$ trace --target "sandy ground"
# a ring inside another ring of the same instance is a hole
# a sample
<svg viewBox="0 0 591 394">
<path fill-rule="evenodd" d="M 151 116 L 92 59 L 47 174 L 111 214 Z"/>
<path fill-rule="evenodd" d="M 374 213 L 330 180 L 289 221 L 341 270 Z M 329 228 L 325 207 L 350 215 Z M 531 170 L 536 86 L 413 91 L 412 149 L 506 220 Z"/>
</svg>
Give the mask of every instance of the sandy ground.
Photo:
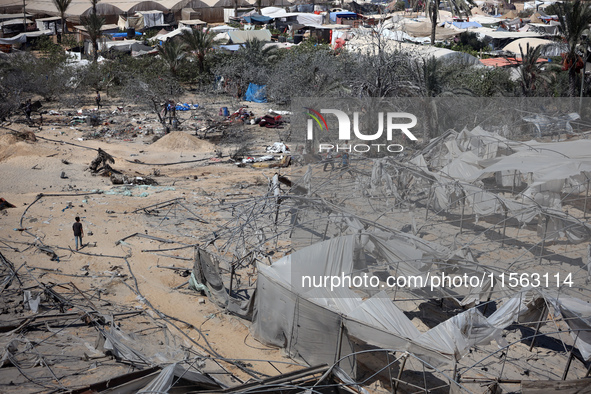
<svg viewBox="0 0 591 394">
<path fill-rule="evenodd" d="M 266 362 L 249 361 L 254 369 L 269 375 L 292 370 L 292 361 L 282 356 L 281 352 L 257 342 L 249 334 L 249 322 L 226 314 L 198 293 L 182 285 L 189 279 L 179 275 L 180 271 L 158 267 L 192 267 L 193 249 L 159 253 L 141 252 L 197 243 L 211 235 L 210 230 L 219 224 L 214 217 L 206 217 L 209 223 L 204 225 L 196 221 L 168 226 L 168 218 L 153 220 L 141 213 L 131 213 L 138 208 L 181 197 L 194 214 L 201 215 L 202 207 L 217 203 L 228 195 L 250 195 L 266 192 L 267 180 L 275 171 L 241 168 L 227 162 L 229 153 L 248 140 L 254 145 L 252 154 L 264 154 L 264 145 L 275 141 L 276 133 L 256 126 L 236 125 L 240 130 L 234 140 L 236 144 L 217 144 L 224 156 L 216 158 L 214 143 L 194 137 L 194 128 L 173 132 L 152 143 L 153 133 L 144 131 L 161 129 L 154 115 L 140 114 L 142 122 L 132 122 L 134 131 L 122 134 L 118 137 L 87 139 L 87 133 L 112 126 L 69 125 L 70 116 L 45 116 L 44 125 L 39 129 L 16 123 L 6 124 L 0 130 L 0 196 L 17 207 L 2 211 L 0 215 L 0 236 L 2 252 L 17 267 L 24 263 L 47 281 L 58 283 L 71 280 L 83 291 L 100 288 L 103 298 L 134 308 L 149 308 L 121 283 L 108 277 L 105 273 L 120 272 L 130 276 L 122 257 L 127 256 L 143 296 L 155 307 L 165 313 L 200 328 L 213 348 L 224 357 L 253 360 L 276 360 L 275 367 Z M 92 175 L 87 167 L 95 157 L 99 147 L 115 157 L 113 168 L 131 176 L 153 176 L 159 185 L 126 187 L 113 185 L 109 178 Z M 76 216 L 81 216 L 85 234 L 85 246 L 79 253 L 75 252 L 72 225 Z M 31 246 L 37 239 L 56 251 L 60 261 L 51 261 L 50 257 Z M 131 238 L 120 244 L 116 241 L 138 232 L 165 239 L 172 243 L 164 243 L 145 238 Z M 33 131 L 37 137 L 37 142 L 23 141 L 15 137 L 10 131 Z M 260 117 L 268 110 L 269 106 L 247 104 Z M 116 110 L 114 105 L 100 110 L 106 123 L 113 117 L 107 114 Z M 196 341 L 203 342 L 197 331 L 186 328 L 186 333 Z M 162 167 L 157 163 L 189 162 Z M 206 118 L 205 111 L 190 116 Z M 169 216 L 174 220 L 177 211 L 171 211 Z M 8 315 L 0 315 L 0 320 L 8 320 Z M 46 195 L 36 201 L 38 193 Z M 190 114 L 180 114 L 186 119 Z"/>
</svg>

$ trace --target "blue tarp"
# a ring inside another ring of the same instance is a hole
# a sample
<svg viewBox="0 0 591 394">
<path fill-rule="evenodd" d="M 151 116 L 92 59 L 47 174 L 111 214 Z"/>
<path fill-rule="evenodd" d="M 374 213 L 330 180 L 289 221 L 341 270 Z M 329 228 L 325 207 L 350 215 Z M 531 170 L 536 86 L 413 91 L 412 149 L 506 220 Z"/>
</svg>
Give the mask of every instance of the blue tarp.
<svg viewBox="0 0 591 394">
<path fill-rule="evenodd" d="M 344 11 L 346 12 L 331 12 L 330 15 L 330 21 L 332 22 L 336 22 L 338 16 L 340 18 L 347 17 L 355 17 L 358 15 L 354 12 L 348 12 Z"/>
<path fill-rule="evenodd" d="M 259 103 L 267 103 L 266 90 L 266 85 L 259 85 L 250 83 L 245 95 L 245 100 L 247 101 Z"/>
<path fill-rule="evenodd" d="M 182 104 L 177 104 L 174 108 L 178 111 L 188 111 L 191 109 L 197 109 L 199 105 L 195 104 L 193 105 L 186 103 Z"/>
<path fill-rule="evenodd" d="M 479 28 L 483 26 L 480 23 L 476 22 L 452 22 L 453 26 L 459 28 L 463 29 L 474 28 Z"/>
<path fill-rule="evenodd" d="M 113 34 L 109 34 L 113 37 L 127 37 L 127 33 L 115 33 Z M 136 31 L 135 34 L 136 36 L 140 36 L 143 34 L 141 33 Z"/>
<path fill-rule="evenodd" d="M 250 16 L 245 16 L 243 17 L 246 23 L 261 24 L 266 24 L 270 23 L 273 19 L 273 18 L 265 16 L 259 15 L 252 15 Z"/>
</svg>

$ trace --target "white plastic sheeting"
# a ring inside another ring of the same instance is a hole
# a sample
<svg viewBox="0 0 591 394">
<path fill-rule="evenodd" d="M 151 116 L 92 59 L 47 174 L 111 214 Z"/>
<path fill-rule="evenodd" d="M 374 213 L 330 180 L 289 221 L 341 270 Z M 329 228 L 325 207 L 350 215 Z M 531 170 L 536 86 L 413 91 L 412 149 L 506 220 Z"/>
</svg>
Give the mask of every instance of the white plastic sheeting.
<svg viewBox="0 0 591 394">
<path fill-rule="evenodd" d="M 268 17 L 275 18 L 282 18 L 295 17 L 298 24 L 309 26 L 318 26 L 323 24 L 324 17 L 313 13 L 293 12 L 288 12 L 284 9 L 279 7 L 267 7 L 261 9 L 261 14 Z"/>
<path fill-rule="evenodd" d="M 459 133 L 453 132 L 430 144 L 431 166 L 441 168 L 437 171 L 429 169 L 424 156 L 419 154 L 410 163 L 415 165 L 430 178 L 434 178 L 431 205 L 437 211 L 451 209 L 464 194 L 467 202 L 477 215 L 507 214 L 523 223 L 530 223 L 541 214 L 549 222 L 548 231 L 539 233 L 547 239 L 567 238 L 575 244 L 591 240 L 591 227 L 561 212 L 561 193 L 584 192 L 591 178 L 591 141 L 585 140 L 545 143 L 533 141 L 523 142 L 515 142 L 477 127 L 471 131 L 465 130 Z M 517 200 L 489 192 L 476 185 L 481 180 L 493 174 L 502 186 L 518 187 L 525 183 L 527 187 Z"/>
<path fill-rule="evenodd" d="M 556 317 L 562 316 L 565 321 L 571 330 L 570 334 L 574 341 L 574 345 L 578 348 L 585 360 L 591 359 L 591 304 L 576 298 L 562 295 L 550 294 L 544 294 L 548 303 L 552 305 L 554 309 Z"/>
<path fill-rule="evenodd" d="M 332 363 L 344 355 L 351 353 L 359 343 L 400 351 L 408 351 L 435 366 L 449 363 L 464 356 L 473 345 L 487 344 L 492 340 L 505 344 L 501 336 L 502 329 L 518 319 L 521 313 L 529 311 L 525 299 L 520 295 L 508 301 L 496 312 L 487 319 L 475 307 L 459 314 L 424 333 L 420 332 L 399 308 L 382 291 L 365 301 L 349 288 L 336 288 L 331 292 L 325 287 L 306 289 L 298 283 L 300 275 L 335 275 L 348 274 L 360 268 L 359 256 L 370 251 L 378 258 L 384 257 L 390 265 L 405 265 L 406 271 L 425 275 L 435 256 L 443 257 L 448 253 L 447 266 L 453 257 L 446 248 L 438 247 L 416 238 L 414 244 L 412 236 L 405 240 L 383 234 L 361 234 L 335 238 L 300 250 L 277 261 L 270 266 L 259 264 L 259 269 L 255 314 L 253 320 L 253 334 L 264 342 L 286 348 L 290 357 L 309 363 Z M 350 360 L 346 370 L 355 372 L 354 360 Z M 471 270 L 458 264 L 454 267 L 462 272 Z"/>
</svg>

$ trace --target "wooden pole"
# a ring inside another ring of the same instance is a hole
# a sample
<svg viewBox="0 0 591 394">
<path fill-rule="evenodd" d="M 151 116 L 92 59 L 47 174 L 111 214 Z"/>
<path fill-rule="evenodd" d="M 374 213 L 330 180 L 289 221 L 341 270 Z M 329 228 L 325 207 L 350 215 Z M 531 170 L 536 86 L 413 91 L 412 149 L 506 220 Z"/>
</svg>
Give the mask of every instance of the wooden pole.
<svg viewBox="0 0 591 394">
<path fill-rule="evenodd" d="M 23 32 L 27 33 L 26 32 L 26 0 L 23 0 Z"/>
</svg>

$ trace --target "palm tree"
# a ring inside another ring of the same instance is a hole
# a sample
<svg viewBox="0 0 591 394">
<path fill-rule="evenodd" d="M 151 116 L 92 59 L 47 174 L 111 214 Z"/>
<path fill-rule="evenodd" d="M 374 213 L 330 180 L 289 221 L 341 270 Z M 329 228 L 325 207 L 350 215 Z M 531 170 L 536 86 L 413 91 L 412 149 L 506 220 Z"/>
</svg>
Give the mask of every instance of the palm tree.
<svg viewBox="0 0 591 394">
<path fill-rule="evenodd" d="M 469 17 L 471 14 L 470 8 L 476 5 L 474 0 L 443 0 L 444 4 L 448 6 L 454 16 L 460 16 L 464 14 Z M 428 13 L 430 19 L 432 23 L 431 32 L 431 45 L 434 45 L 436 28 L 438 17 L 438 11 L 442 0 L 426 0 L 425 7 Z"/>
<path fill-rule="evenodd" d="M 97 15 L 96 6 L 99 0 L 91 0 L 92 6 L 92 13 L 88 16 L 82 17 L 81 20 L 82 23 L 86 29 L 92 44 L 93 48 L 93 61 L 97 63 L 98 57 L 98 41 L 102 36 L 102 28 L 105 23 L 105 19 Z"/>
<path fill-rule="evenodd" d="M 274 60 L 276 58 L 277 46 L 264 46 L 267 44 L 263 41 L 255 38 L 246 41 L 243 46 L 238 50 L 239 54 L 245 57 L 248 62 L 249 60 L 253 64 L 263 64 L 270 61 Z"/>
<path fill-rule="evenodd" d="M 90 16 L 82 18 L 82 23 L 86 29 L 93 47 L 93 61 L 97 63 L 98 57 L 98 41 L 102 36 L 102 28 L 105 23 L 105 19 L 101 17 L 94 13 L 93 12 Z"/>
<path fill-rule="evenodd" d="M 207 53 L 213 46 L 214 40 L 214 34 L 210 33 L 209 28 L 207 30 L 195 29 L 183 31 L 180 36 L 181 40 L 185 43 L 189 50 L 195 52 L 200 72 L 203 73 L 204 69 L 204 64 Z"/>
<path fill-rule="evenodd" d="M 70 5 L 72 1 L 73 0 L 51 0 L 54 2 L 53 3 L 60 13 L 61 18 L 62 34 L 67 34 L 66 33 L 67 29 L 65 18 L 65 14 Z M 58 42 L 62 43 L 61 42 L 61 34 L 59 35 L 58 36 Z"/>
<path fill-rule="evenodd" d="M 525 54 L 520 44 L 521 62 L 519 69 L 520 75 L 519 82 L 521 86 L 523 95 L 527 97 L 532 96 L 536 87 L 536 83 L 538 79 L 548 82 L 547 76 L 543 74 L 544 71 L 538 61 L 540 57 L 543 46 L 534 47 L 530 47 L 529 42 L 526 47 Z"/>
<path fill-rule="evenodd" d="M 568 46 L 568 51 L 565 58 L 564 65 L 564 69 L 568 69 L 569 77 L 569 94 L 572 98 L 576 96 L 577 80 L 576 69 L 580 58 L 577 52 L 577 47 L 579 44 L 583 33 L 591 22 L 591 4 L 577 0 L 573 2 L 568 1 L 561 3 L 556 3 L 559 21 L 561 30 Z"/>
<path fill-rule="evenodd" d="M 157 48 L 160 56 L 168 65 L 173 76 L 176 76 L 177 71 L 182 62 L 186 56 L 186 48 L 184 44 L 176 40 L 168 40 L 162 45 Z"/>
</svg>

